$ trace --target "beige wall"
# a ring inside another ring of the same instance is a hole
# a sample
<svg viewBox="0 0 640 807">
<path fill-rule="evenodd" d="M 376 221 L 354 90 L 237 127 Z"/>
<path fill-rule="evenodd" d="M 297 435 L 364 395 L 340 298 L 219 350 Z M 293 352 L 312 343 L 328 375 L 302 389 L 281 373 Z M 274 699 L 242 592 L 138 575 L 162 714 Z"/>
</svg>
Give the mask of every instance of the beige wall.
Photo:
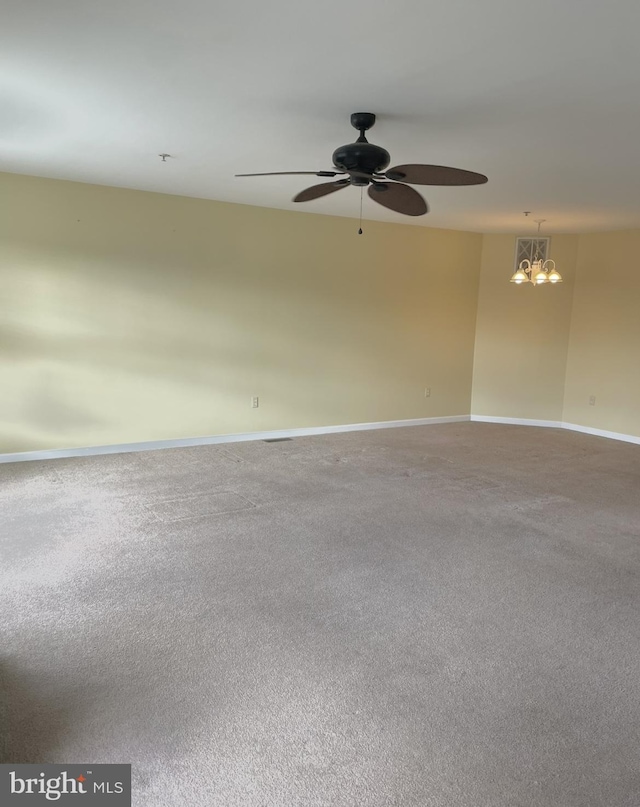
<svg viewBox="0 0 640 807">
<path fill-rule="evenodd" d="M 481 235 L 370 222 L 358 237 L 354 220 L 233 205 L 179 197 L 4 174 L 0 176 L 0 239 L 1 325 L 0 453 L 273 429 L 461 414 L 469 413 Z M 249 406 L 252 394 L 261 397 L 258 410 Z M 431 386 L 431 398 L 424 398 L 424 386 Z"/>
<path fill-rule="evenodd" d="M 483 241 L 473 379 L 472 413 L 478 415 L 562 421 L 564 385 L 569 339 L 571 310 L 575 276 L 578 236 L 556 235 L 552 237 L 549 256 L 555 260 L 563 278 L 562 285 L 535 287 L 530 284 L 518 286 L 509 282 L 515 257 L 515 235 L 485 235 Z"/>
<path fill-rule="evenodd" d="M 509 283 L 516 243 L 513 235 L 485 235 L 367 222 L 364 236 L 357 236 L 355 220 L 287 212 L 0 173 L 0 373 L 0 453 L 276 429 L 465 414 L 561 421 L 640 437 L 640 231 L 552 236 L 551 253 L 566 281 L 557 287 L 519 287 Z M 260 396 L 260 408 L 251 409 L 252 395 Z"/>
<path fill-rule="evenodd" d="M 564 408 L 564 420 L 571 423 L 640 437 L 640 231 L 588 234 L 580 237 L 577 282 L 574 297 L 567 367 Z M 588 405 L 590 396 L 595 396 L 595 406 Z"/>
<path fill-rule="evenodd" d="M 483 240 L 473 378 L 472 413 L 476 415 L 557 421 L 640 437 L 640 273 L 638 265 L 640 252 L 640 230 L 579 235 L 553 235 L 550 253 L 566 281 L 557 287 L 516 286 L 507 282 L 513 266 L 515 239 L 513 235 L 486 235 Z M 590 396 L 595 396 L 595 406 L 589 405 Z"/>
</svg>

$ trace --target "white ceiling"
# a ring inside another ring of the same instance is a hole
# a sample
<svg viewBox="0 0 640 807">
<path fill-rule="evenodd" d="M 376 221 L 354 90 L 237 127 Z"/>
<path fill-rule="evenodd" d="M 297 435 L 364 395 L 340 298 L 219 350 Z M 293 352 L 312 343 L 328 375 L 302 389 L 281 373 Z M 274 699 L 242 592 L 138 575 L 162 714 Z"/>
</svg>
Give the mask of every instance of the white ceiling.
<svg viewBox="0 0 640 807">
<path fill-rule="evenodd" d="M 546 232 L 640 227 L 640 4 L 635 0 L 437 0 L 226 0 L 0 0 L 0 170 L 274 207 L 357 217 L 360 192 L 352 188 L 304 205 L 289 202 L 297 191 L 321 179 L 310 177 L 233 178 L 236 172 L 328 169 L 334 148 L 358 137 L 348 122 L 351 111 L 372 111 L 379 119 L 368 140 L 388 148 L 394 164 L 420 162 L 450 165 L 488 174 L 488 185 L 465 188 L 422 188 L 433 211 L 419 220 L 392 213 L 365 198 L 365 218 L 482 231 L 529 231 L 533 218 L 544 218 Z M 175 155 L 162 164 L 158 152 Z M 534 211 L 524 227 L 523 210 Z"/>
</svg>

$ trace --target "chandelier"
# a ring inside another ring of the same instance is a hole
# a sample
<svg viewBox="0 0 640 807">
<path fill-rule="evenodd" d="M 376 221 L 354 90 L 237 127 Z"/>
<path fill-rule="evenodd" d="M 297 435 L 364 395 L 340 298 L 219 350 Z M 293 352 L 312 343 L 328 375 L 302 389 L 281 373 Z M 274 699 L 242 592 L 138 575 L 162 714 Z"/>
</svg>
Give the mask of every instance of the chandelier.
<svg viewBox="0 0 640 807">
<path fill-rule="evenodd" d="M 529 282 L 535 285 L 540 285 L 548 283 L 555 284 L 563 282 L 560 273 L 557 271 L 554 260 L 543 260 L 539 252 L 539 240 L 533 240 L 530 258 L 521 261 L 516 272 L 511 277 L 510 282 L 517 284 L 521 284 Z M 538 236 L 540 233 L 540 228 L 545 219 L 536 220 L 538 227 Z"/>
</svg>

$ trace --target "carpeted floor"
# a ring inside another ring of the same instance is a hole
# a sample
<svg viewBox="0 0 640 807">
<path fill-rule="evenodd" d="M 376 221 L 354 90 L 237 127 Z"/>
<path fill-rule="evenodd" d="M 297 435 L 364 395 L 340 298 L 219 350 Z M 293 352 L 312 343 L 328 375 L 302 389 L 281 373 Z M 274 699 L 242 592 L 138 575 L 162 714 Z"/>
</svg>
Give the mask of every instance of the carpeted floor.
<svg viewBox="0 0 640 807">
<path fill-rule="evenodd" d="M 637 807 L 640 803 L 640 447 L 557 430 L 464 423 L 306 438 L 0 466 L 2 527 L 0 685 L 8 712 L 8 762 L 132 762 L 135 807 Z"/>
</svg>

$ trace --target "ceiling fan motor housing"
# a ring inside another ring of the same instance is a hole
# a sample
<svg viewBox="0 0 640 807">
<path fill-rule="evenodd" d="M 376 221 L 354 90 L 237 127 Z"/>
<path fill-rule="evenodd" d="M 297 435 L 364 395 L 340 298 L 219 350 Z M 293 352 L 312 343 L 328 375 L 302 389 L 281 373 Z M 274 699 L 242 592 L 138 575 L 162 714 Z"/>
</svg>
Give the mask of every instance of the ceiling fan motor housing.
<svg viewBox="0 0 640 807">
<path fill-rule="evenodd" d="M 334 151 L 332 159 L 336 168 L 343 171 L 356 171 L 366 174 L 381 173 L 390 163 L 390 154 L 383 148 L 365 141 L 361 142 L 350 143 L 340 147 Z M 364 180 L 362 184 L 368 184 Z"/>
</svg>

